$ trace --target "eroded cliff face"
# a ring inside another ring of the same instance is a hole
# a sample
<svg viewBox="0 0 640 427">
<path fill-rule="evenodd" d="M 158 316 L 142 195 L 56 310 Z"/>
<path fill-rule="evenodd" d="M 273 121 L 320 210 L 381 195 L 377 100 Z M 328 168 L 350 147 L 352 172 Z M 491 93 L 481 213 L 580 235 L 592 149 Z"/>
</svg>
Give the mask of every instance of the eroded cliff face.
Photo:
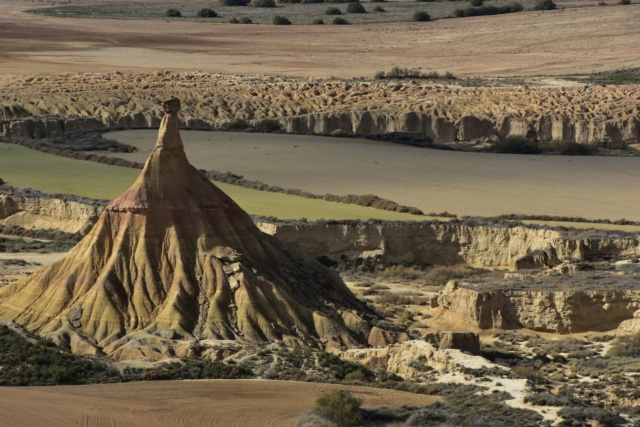
<svg viewBox="0 0 640 427">
<path fill-rule="evenodd" d="M 464 263 L 475 267 L 512 269 L 520 265 L 524 268 L 551 267 L 557 263 L 569 260 L 586 260 L 596 257 L 616 257 L 633 256 L 640 253 L 640 238 L 636 235 L 601 231 L 571 232 L 505 224 L 485 225 L 458 223 L 432 222 L 399 223 L 369 223 L 337 224 L 333 223 L 287 224 L 258 223 L 262 230 L 276 236 L 282 240 L 296 245 L 312 256 L 326 256 L 337 260 L 342 256 L 353 258 L 374 258 L 383 263 L 449 264 Z M 540 257 L 531 256 L 539 251 L 544 254 Z"/>
<path fill-rule="evenodd" d="M 0 193 L 0 224 L 9 225 L 15 225 L 29 229 L 56 229 L 71 233 L 86 233 L 94 224 L 106 206 L 100 203 L 88 203 L 80 201 L 66 200 L 61 198 L 34 196 L 24 196 L 13 194 L 4 194 Z"/>
<path fill-rule="evenodd" d="M 157 107 L 157 100 L 179 91 L 188 104 L 183 113 L 183 126 L 192 129 L 215 129 L 228 122 L 240 119 L 250 121 L 273 119 L 280 121 L 287 132 L 328 134 L 337 131 L 367 135 L 401 132 L 418 133 L 437 142 L 469 141 L 479 138 L 520 136 L 544 142 L 552 141 L 592 143 L 608 139 L 633 143 L 640 143 L 640 110 L 637 104 L 640 89 L 636 86 L 581 86 L 528 88 L 522 87 L 460 87 L 431 83 L 406 83 L 371 81 L 348 82 L 325 80 L 312 81 L 292 78 L 227 76 L 207 73 L 178 73 L 160 72 L 144 74 L 119 73 L 7 77 L 0 91 L 13 103 L 0 107 L 0 138 L 41 138 L 58 136 L 64 132 L 99 129 L 158 128 L 163 113 Z"/>
<path fill-rule="evenodd" d="M 452 281 L 448 283 L 444 290 L 432 301 L 432 305 L 443 309 L 456 316 L 469 326 L 482 329 L 511 329 L 526 328 L 546 332 L 568 333 L 611 330 L 617 328 L 621 322 L 634 318 L 634 314 L 640 309 L 640 290 L 629 290 L 565 291 L 556 290 L 536 291 L 513 291 L 509 290 L 481 291 L 470 289 L 473 285 L 463 287 Z"/>
</svg>

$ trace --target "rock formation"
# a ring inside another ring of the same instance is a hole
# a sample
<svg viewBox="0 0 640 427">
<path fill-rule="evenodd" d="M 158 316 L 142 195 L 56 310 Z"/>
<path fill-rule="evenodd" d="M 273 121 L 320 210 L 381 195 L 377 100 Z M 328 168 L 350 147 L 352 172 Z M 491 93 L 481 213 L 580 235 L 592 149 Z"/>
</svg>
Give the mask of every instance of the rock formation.
<svg viewBox="0 0 640 427">
<path fill-rule="evenodd" d="M 122 73 L 4 77 L 0 86 L 0 95 L 12 101 L 0 108 L 0 138 L 40 138 L 56 136 L 63 132 L 101 128 L 156 128 L 160 123 L 161 113 L 156 107 L 157 96 L 180 90 L 182 97 L 190 100 L 184 115 L 184 126 L 194 129 L 213 129 L 233 120 L 277 119 L 289 133 L 330 133 L 337 131 L 367 135 L 395 132 L 418 133 L 437 142 L 469 141 L 479 138 L 519 136 L 546 142 L 553 141 L 591 143 L 606 140 L 640 143 L 640 112 L 637 101 L 640 96 L 638 86 L 571 85 L 566 87 L 465 87 L 413 82 L 409 83 L 371 81 L 346 82 L 326 80 L 313 81 L 290 78 L 226 76 L 206 73 L 159 73 L 127 74 Z"/>
<path fill-rule="evenodd" d="M 103 352 L 124 359 L 132 351 L 143 355 L 158 352 L 158 348 L 140 349 L 141 342 L 149 346 L 172 339 L 223 339 L 244 342 L 283 341 L 292 345 L 308 345 L 322 348 L 366 344 L 373 315 L 352 294 L 337 275 L 296 250 L 261 232 L 246 213 L 226 195 L 188 163 L 178 129 L 179 101 L 174 99 L 166 103 L 157 143 L 138 179 L 128 191 L 108 205 L 91 232 L 61 260 L 25 279 L 0 288 L 0 318 L 13 320 L 78 352 Z"/>
</svg>

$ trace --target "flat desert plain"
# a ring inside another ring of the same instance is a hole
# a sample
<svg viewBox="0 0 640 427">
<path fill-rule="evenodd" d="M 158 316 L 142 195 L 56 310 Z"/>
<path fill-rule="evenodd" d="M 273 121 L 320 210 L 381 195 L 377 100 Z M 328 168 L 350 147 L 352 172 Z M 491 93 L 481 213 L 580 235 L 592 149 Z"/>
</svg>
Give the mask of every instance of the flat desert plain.
<svg viewBox="0 0 640 427">
<path fill-rule="evenodd" d="M 440 20 L 424 23 L 405 22 L 364 25 L 293 25 L 289 26 L 214 24 L 159 19 L 139 21 L 129 20 L 62 18 L 25 13 L 24 9 L 56 6 L 55 2 L 29 2 L 0 0 L 0 73 L 75 72 L 126 70 L 196 70 L 247 75 L 264 74 L 322 77 L 333 76 L 341 77 L 372 76 L 377 70 L 388 70 L 394 65 L 452 72 L 457 75 L 525 75 L 585 73 L 636 67 L 640 56 L 640 4 L 617 6 L 598 7 L 596 2 L 558 1 L 558 5 L 572 8 L 541 12 L 525 12 L 495 16 Z M 92 2 L 72 0 L 64 5 L 117 4 L 122 2 Z"/>
<path fill-rule="evenodd" d="M 363 400 L 363 404 L 372 406 L 393 405 L 426 406 L 438 401 L 438 397 L 420 395 L 404 392 L 366 387 L 283 381 L 251 380 L 201 380 L 197 381 L 168 381 L 94 385 L 13 388 L 0 387 L 0 418 L 3 426 L 63 426 L 80 425 L 89 427 L 126 426 L 146 427 L 169 426 L 293 426 L 301 415 L 313 408 L 315 400 L 323 394 L 338 390 L 347 390 Z"/>
<path fill-rule="evenodd" d="M 640 159 L 636 157 L 622 157 L 515 155 L 444 151 L 359 139 L 290 135 L 193 131 L 183 131 L 182 135 L 189 160 L 198 168 L 238 174 L 248 179 L 288 188 L 297 188 L 317 194 L 373 194 L 406 205 L 418 207 L 426 213 L 446 211 L 460 215 L 493 216 L 503 214 L 578 216 L 591 219 L 617 219 L 640 220 L 640 192 L 636 191 L 640 178 Z M 140 152 L 110 154 L 144 163 L 155 143 L 154 130 L 110 132 L 106 137 L 138 147 Z"/>
</svg>

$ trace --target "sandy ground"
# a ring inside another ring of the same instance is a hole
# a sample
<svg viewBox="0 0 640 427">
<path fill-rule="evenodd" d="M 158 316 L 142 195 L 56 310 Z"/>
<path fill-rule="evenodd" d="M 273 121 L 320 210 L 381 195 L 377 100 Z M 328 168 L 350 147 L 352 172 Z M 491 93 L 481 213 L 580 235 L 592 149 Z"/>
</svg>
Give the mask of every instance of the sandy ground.
<svg viewBox="0 0 640 427">
<path fill-rule="evenodd" d="M 0 285 L 21 279 L 33 273 L 44 266 L 52 263 L 62 258 L 67 253 L 47 253 L 43 254 L 33 253 L 0 253 Z M 26 263 L 17 263 L 14 261 L 23 261 Z M 11 236 L 2 236 L 6 238 Z"/>
<path fill-rule="evenodd" d="M 475 215 L 490 216 L 510 213 L 584 217 L 590 219 L 617 219 L 640 220 L 640 193 L 636 190 L 640 178 L 640 157 L 588 157 L 509 155 L 441 151 L 359 139 L 288 135 L 191 131 L 181 131 L 189 159 L 197 168 L 239 174 L 249 179 L 289 188 L 298 188 L 318 194 L 373 194 L 422 209 L 425 213 L 446 211 L 460 215 Z M 129 154 L 117 153 L 118 157 L 144 162 L 156 141 L 156 130 L 109 132 L 107 137 L 139 147 L 141 152 Z"/>
<path fill-rule="evenodd" d="M 272 74 L 306 76 L 372 76 L 377 70 L 388 70 L 395 65 L 441 71 L 447 70 L 459 75 L 524 75 L 582 73 L 638 66 L 640 55 L 640 5 L 572 8 L 548 12 L 530 12 L 497 16 L 442 20 L 426 23 L 405 23 L 337 26 L 291 26 L 212 24 L 201 24 L 190 22 L 97 20 L 46 17 L 23 13 L 24 9 L 56 5 L 51 3 L 0 0 L 0 74 L 42 72 L 134 70 L 197 70 L 239 74 Z M 69 1 L 76 6 L 83 1 Z"/>
<path fill-rule="evenodd" d="M 316 399 L 324 393 L 344 389 L 351 391 L 356 397 L 364 399 L 364 405 L 378 406 L 383 404 L 396 405 L 424 406 L 434 403 L 438 398 L 390 390 L 338 385 L 258 380 L 202 380 L 198 381 L 172 381 L 80 386 L 67 386 L 14 388 L 0 387 L 0 419 L 5 427 L 22 426 L 130 426 L 143 427 L 173 426 L 293 426 L 301 415 L 313 408 Z"/>
</svg>

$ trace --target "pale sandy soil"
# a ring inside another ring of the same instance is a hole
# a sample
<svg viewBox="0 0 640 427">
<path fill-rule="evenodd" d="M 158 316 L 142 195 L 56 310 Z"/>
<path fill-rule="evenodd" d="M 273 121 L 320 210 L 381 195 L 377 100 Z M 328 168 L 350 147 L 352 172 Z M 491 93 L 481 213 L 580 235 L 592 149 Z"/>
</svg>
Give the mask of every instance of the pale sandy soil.
<svg viewBox="0 0 640 427">
<path fill-rule="evenodd" d="M 19 74 L 37 72 L 135 70 L 199 70 L 238 74 L 271 74 L 305 76 L 372 76 L 376 70 L 387 70 L 396 65 L 442 71 L 447 70 L 459 75 L 525 75 L 582 73 L 638 66 L 640 55 L 640 5 L 574 8 L 547 12 L 529 12 L 497 16 L 440 20 L 428 23 L 403 23 L 337 26 L 291 26 L 212 24 L 199 24 L 188 22 L 100 20 L 44 17 L 23 13 L 23 9 L 55 5 L 51 3 L 0 0 L 0 74 Z M 75 6 L 83 1 L 71 1 Z"/>
<path fill-rule="evenodd" d="M 72 425 L 93 426 L 134 426 L 138 427 L 179 426 L 293 426 L 302 414 L 312 409 L 316 399 L 326 392 L 345 389 L 351 391 L 356 397 L 364 399 L 364 405 L 378 406 L 384 404 L 395 406 L 403 405 L 424 406 L 434 403 L 439 398 L 390 390 L 338 385 L 258 380 L 203 380 L 199 381 L 171 381 L 79 386 L 67 386 L 11 388 L 0 387 L 0 418 L 3 426 L 68 426 Z"/>
<path fill-rule="evenodd" d="M 374 194 L 401 204 L 415 206 L 426 212 L 448 211 L 460 215 L 476 215 L 489 216 L 513 213 L 617 219 L 640 220 L 640 192 L 636 191 L 640 178 L 640 158 L 618 157 L 582 157 L 511 155 L 441 151 L 367 140 L 308 136 L 194 131 L 183 131 L 182 135 L 189 160 L 198 168 L 233 172 L 249 179 L 289 188 L 298 188 L 318 194 Z M 156 140 L 155 130 L 110 132 L 106 136 L 140 148 L 140 152 L 129 154 L 116 153 L 118 157 L 144 162 Z"/>
<path fill-rule="evenodd" d="M 62 258 L 67 253 L 47 253 L 43 254 L 33 253 L 0 253 L 0 285 L 26 277 L 44 266 L 52 263 Z M 23 265 L 14 263 L 15 260 L 25 261 L 27 263 Z M 2 236 L 7 238 L 11 236 Z"/>
</svg>

